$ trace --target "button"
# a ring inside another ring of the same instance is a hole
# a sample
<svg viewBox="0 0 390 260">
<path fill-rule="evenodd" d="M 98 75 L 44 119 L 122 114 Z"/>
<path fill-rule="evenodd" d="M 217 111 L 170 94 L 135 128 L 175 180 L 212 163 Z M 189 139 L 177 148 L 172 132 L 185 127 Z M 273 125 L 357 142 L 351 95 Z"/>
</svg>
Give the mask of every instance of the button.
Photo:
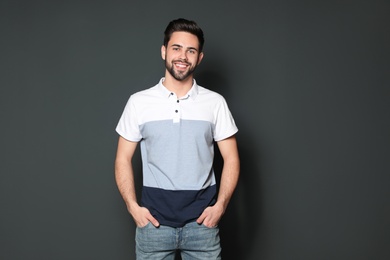
<svg viewBox="0 0 390 260">
<path fill-rule="evenodd" d="M 178 113 L 178 110 L 175 110 L 176 113 Z"/>
<path fill-rule="evenodd" d="M 178 103 L 181 101 L 177 100 L 177 104 Z"/>
</svg>

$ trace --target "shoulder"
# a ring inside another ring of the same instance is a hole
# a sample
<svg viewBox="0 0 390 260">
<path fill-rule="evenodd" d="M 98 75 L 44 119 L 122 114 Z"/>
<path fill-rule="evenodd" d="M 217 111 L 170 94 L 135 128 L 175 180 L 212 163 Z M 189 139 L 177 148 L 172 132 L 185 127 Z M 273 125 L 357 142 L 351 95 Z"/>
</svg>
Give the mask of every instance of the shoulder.
<svg viewBox="0 0 390 260">
<path fill-rule="evenodd" d="M 143 101 L 155 97 L 157 97 L 159 92 L 158 93 L 157 85 L 134 93 L 130 96 L 130 101 L 134 102 Z"/>
<path fill-rule="evenodd" d="M 199 98 L 204 99 L 210 100 L 214 100 L 214 102 L 223 102 L 225 101 L 224 97 L 220 94 L 207 88 L 200 86 L 198 86 L 198 94 Z"/>
</svg>

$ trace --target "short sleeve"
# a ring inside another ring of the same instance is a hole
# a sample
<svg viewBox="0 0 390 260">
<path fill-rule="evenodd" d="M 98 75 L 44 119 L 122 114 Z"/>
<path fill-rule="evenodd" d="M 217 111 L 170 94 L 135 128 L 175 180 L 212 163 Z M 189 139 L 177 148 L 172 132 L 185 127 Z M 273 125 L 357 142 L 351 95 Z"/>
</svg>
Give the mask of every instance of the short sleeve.
<svg viewBox="0 0 390 260">
<path fill-rule="evenodd" d="M 140 141 L 142 139 L 137 118 L 137 114 L 136 107 L 134 103 L 134 99 L 132 95 L 128 101 L 125 107 L 120 119 L 116 128 L 116 132 L 121 136 L 127 140 L 131 141 L 136 142 Z"/>
<path fill-rule="evenodd" d="M 221 98 L 216 110 L 216 117 L 214 133 L 214 140 L 216 141 L 220 141 L 229 137 L 237 133 L 238 129 L 236 125 L 232 115 L 229 109 L 225 99 L 221 96 Z"/>
</svg>

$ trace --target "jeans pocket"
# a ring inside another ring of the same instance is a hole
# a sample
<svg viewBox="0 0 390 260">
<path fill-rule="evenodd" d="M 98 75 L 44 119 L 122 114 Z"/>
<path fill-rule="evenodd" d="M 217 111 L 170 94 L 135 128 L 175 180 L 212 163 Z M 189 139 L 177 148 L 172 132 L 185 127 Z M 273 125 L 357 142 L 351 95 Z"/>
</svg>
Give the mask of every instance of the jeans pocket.
<svg viewBox="0 0 390 260">
<path fill-rule="evenodd" d="M 216 225 L 212 227 L 206 226 L 206 225 L 202 223 L 202 226 L 208 229 L 214 229 L 218 228 L 218 225 Z"/>
<path fill-rule="evenodd" d="M 138 229 L 144 229 L 148 227 L 150 224 L 151 226 L 151 222 L 149 222 L 144 226 L 137 226 Z"/>
</svg>

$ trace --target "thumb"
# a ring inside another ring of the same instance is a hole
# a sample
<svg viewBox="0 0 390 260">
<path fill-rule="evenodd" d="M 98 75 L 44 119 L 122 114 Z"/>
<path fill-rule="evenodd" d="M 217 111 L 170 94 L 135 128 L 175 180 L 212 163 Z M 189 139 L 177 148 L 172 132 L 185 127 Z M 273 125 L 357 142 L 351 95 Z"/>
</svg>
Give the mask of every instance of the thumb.
<svg viewBox="0 0 390 260">
<path fill-rule="evenodd" d="M 155 227 L 159 227 L 160 225 L 160 223 L 156 220 L 158 219 L 156 219 L 150 214 L 148 218 L 148 219 Z"/>
<path fill-rule="evenodd" d="M 202 224 L 205 218 L 206 218 L 206 214 L 204 213 L 202 213 L 196 221 L 198 224 Z"/>
</svg>

